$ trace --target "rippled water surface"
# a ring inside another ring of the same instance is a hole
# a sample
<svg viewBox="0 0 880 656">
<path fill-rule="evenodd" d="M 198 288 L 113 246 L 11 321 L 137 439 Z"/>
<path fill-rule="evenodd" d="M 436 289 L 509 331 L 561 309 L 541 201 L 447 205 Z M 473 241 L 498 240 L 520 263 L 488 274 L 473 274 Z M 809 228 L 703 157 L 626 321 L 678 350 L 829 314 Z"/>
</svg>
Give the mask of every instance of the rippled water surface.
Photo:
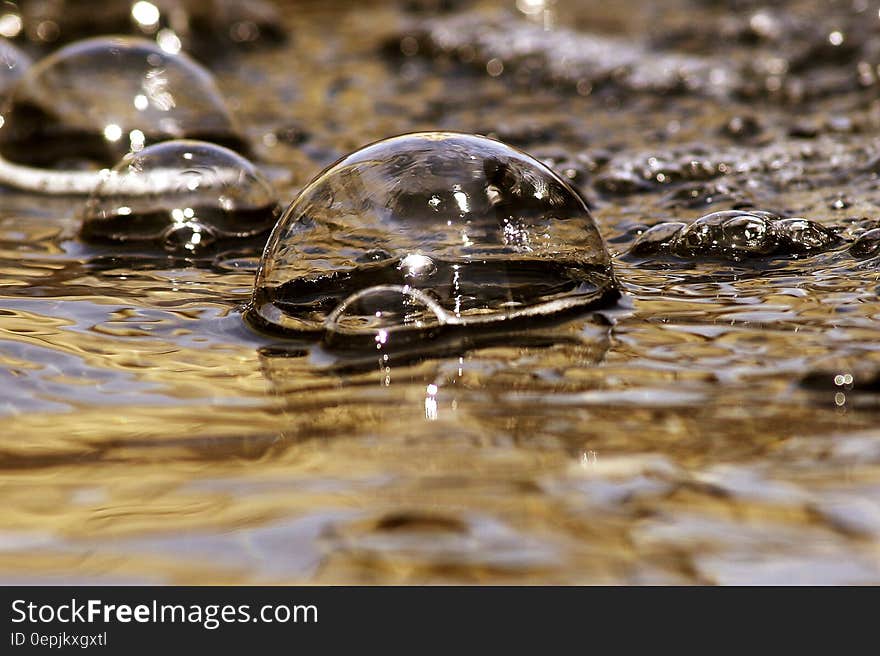
<svg viewBox="0 0 880 656">
<path fill-rule="evenodd" d="M 451 2 L 330 2 L 279 2 L 291 38 L 283 45 L 203 56 L 263 166 L 273 171 L 284 206 L 322 168 L 365 143 L 403 132 L 444 129 L 486 134 L 527 150 L 582 191 L 610 248 L 624 299 L 601 315 L 518 329 L 501 339 L 394 366 L 337 367 L 314 345 L 256 333 L 240 314 L 251 293 L 260 244 L 201 258 L 81 242 L 75 202 L 5 191 L 0 198 L 0 505 L 0 579 L 5 582 L 294 583 L 880 583 L 880 254 L 849 247 L 861 234 L 880 225 L 880 105 L 877 101 L 880 21 L 873 3 L 839 2 L 633 2 L 624 9 L 603 2 Z M 626 252 L 644 229 L 666 220 L 688 223 L 709 212 L 744 206 L 811 220 L 836 231 L 842 241 L 825 251 L 743 258 L 635 256 Z"/>
</svg>

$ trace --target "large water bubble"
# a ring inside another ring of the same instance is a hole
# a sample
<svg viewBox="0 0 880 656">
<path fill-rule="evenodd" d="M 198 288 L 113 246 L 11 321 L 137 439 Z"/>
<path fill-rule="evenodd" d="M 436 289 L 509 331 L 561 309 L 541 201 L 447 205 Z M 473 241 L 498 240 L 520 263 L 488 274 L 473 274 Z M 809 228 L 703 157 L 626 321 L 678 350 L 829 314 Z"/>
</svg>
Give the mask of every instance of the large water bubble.
<svg viewBox="0 0 880 656">
<path fill-rule="evenodd" d="M 199 252 L 217 242 L 269 233 L 280 212 L 273 188 L 250 162 L 231 150 L 210 143 L 182 140 L 160 143 L 124 157 L 120 163 L 105 175 L 102 182 L 88 200 L 82 212 L 81 236 L 88 241 L 142 244 L 149 242 L 163 245 L 167 250 L 185 253 Z"/>
<path fill-rule="evenodd" d="M 97 38 L 74 43 L 33 65 L 12 89 L 3 113 L 3 125 L 0 131 L 0 155 L 13 162 L 35 166 L 57 166 L 72 160 L 89 160 L 101 166 L 111 166 L 126 153 L 160 141 L 182 138 L 203 139 L 241 150 L 247 149 L 210 74 L 186 55 L 168 54 L 151 41 L 135 38 Z"/>
<path fill-rule="evenodd" d="M 259 327 L 284 334 L 322 333 L 333 343 L 364 336 L 369 339 L 402 339 L 402 334 L 435 335 L 442 332 L 497 328 L 514 320 L 542 317 L 569 310 L 597 308 L 618 298 L 607 250 L 585 203 L 570 186 L 537 160 L 500 142 L 483 137 L 456 133 L 417 133 L 382 140 L 345 157 L 313 180 L 282 215 L 264 251 L 247 317 Z"/>
</svg>

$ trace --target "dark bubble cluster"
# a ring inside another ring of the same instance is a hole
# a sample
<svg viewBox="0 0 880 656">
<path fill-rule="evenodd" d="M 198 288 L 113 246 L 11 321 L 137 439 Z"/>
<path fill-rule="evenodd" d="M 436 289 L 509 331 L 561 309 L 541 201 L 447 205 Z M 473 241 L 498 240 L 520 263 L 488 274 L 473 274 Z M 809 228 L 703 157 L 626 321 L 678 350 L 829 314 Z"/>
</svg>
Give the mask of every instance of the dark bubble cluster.
<svg viewBox="0 0 880 656">
<path fill-rule="evenodd" d="M 710 257 L 735 260 L 773 256 L 801 256 L 820 253 L 839 244 L 841 239 L 837 232 L 805 218 L 783 218 L 773 213 L 757 210 L 728 210 L 708 214 L 688 224 L 681 222 L 665 222 L 652 226 L 639 236 L 627 253 L 634 257 L 671 256 L 683 258 Z"/>
</svg>

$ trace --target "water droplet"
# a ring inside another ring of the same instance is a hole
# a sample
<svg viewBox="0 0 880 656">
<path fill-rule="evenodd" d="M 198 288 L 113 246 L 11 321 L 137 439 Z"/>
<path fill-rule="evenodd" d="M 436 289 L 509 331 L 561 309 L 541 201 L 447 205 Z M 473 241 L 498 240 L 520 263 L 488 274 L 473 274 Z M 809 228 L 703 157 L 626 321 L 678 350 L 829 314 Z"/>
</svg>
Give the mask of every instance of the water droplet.
<svg viewBox="0 0 880 656">
<path fill-rule="evenodd" d="M 375 329 L 372 315 L 356 321 L 350 305 L 342 316 L 338 309 L 347 298 L 369 288 L 403 287 L 432 300 L 443 320 L 424 319 L 425 324 L 465 326 L 493 324 L 520 317 L 544 316 L 570 309 L 594 307 L 618 298 L 607 252 L 586 204 L 570 186 L 537 160 L 502 143 L 483 137 L 453 133 L 416 133 L 380 141 L 347 156 L 312 181 L 284 213 L 265 250 L 247 318 L 263 328 L 283 333 L 322 332 L 328 316 L 345 317 L 349 328 Z M 384 330 L 402 327 L 392 321 Z"/>
<path fill-rule="evenodd" d="M 39 166 L 50 166 L 64 159 L 91 160 L 102 166 L 110 166 L 135 145 L 142 146 L 171 139 L 196 137 L 246 152 L 246 147 L 209 72 L 187 56 L 169 54 L 150 41 L 137 38 L 95 38 L 71 44 L 33 65 L 13 87 L 3 113 L 5 123 L 0 131 L 0 154 L 11 161 Z"/>
<path fill-rule="evenodd" d="M 169 248 L 193 251 L 202 249 L 215 241 L 248 237 L 269 232 L 279 212 L 274 190 L 249 161 L 227 148 L 204 142 L 181 140 L 160 143 L 124 157 L 105 177 L 86 203 L 81 215 L 83 222 L 80 234 L 87 240 L 118 242 L 162 242 Z"/>
</svg>

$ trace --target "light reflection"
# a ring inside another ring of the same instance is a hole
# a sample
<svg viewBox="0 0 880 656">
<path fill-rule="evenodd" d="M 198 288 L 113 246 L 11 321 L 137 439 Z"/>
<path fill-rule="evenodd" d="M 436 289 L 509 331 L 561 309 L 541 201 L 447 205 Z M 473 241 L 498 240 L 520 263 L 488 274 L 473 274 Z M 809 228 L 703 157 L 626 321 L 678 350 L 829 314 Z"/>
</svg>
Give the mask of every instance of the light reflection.
<svg viewBox="0 0 880 656">
<path fill-rule="evenodd" d="M 455 299 L 454 309 L 454 313 L 456 317 L 460 318 L 461 314 L 461 304 L 460 281 L 460 266 L 456 264 L 457 265 L 453 265 L 453 278 L 452 283 L 454 299 Z"/>
<path fill-rule="evenodd" d="M 426 389 L 425 408 L 425 416 L 427 420 L 432 421 L 438 419 L 438 404 L 436 399 L 436 395 L 438 392 L 438 387 L 434 384 L 429 384 Z"/>
<path fill-rule="evenodd" d="M 463 192 L 459 191 L 455 191 L 453 195 L 459 208 L 462 213 L 466 213 L 469 212 L 469 204 L 467 195 Z"/>
<path fill-rule="evenodd" d="M 589 469 L 593 467 L 597 464 L 598 456 L 597 452 L 594 450 L 586 450 L 581 453 L 579 461 L 581 467 L 585 469 Z"/>
<path fill-rule="evenodd" d="M 556 21 L 555 0 L 516 0 L 516 8 L 529 19 L 543 25 L 544 29 L 548 30 L 554 28 Z"/>
<path fill-rule="evenodd" d="M 132 7 L 131 14 L 135 21 L 144 27 L 152 27 L 159 23 L 160 15 L 160 11 L 154 4 L 144 1 L 137 1 Z"/>
<path fill-rule="evenodd" d="M 161 111 L 169 111 L 177 105 L 174 97 L 168 89 L 168 81 L 165 68 L 154 68 L 146 73 L 142 84 L 142 88 L 153 107 Z"/>
<path fill-rule="evenodd" d="M 135 129 L 129 132 L 130 150 L 133 152 L 140 152 L 144 147 L 146 138 L 144 134 L 141 130 Z"/>
<path fill-rule="evenodd" d="M 115 142 L 119 141 L 122 135 L 122 130 L 120 126 L 116 124 L 108 124 L 103 131 L 104 136 L 108 141 Z"/>
<path fill-rule="evenodd" d="M 398 268 L 407 278 L 424 278 L 429 276 L 436 272 L 437 268 L 434 262 L 431 258 L 421 254 L 409 254 L 401 260 Z"/>
<path fill-rule="evenodd" d="M 21 31 L 23 26 L 21 17 L 19 15 L 12 13 L 7 13 L 0 16 L 0 36 L 7 38 L 15 38 Z"/>
<path fill-rule="evenodd" d="M 170 54 L 179 54 L 183 46 L 181 40 L 173 30 L 165 28 L 159 31 L 156 37 L 156 41 L 159 47 L 164 51 Z"/>
</svg>

